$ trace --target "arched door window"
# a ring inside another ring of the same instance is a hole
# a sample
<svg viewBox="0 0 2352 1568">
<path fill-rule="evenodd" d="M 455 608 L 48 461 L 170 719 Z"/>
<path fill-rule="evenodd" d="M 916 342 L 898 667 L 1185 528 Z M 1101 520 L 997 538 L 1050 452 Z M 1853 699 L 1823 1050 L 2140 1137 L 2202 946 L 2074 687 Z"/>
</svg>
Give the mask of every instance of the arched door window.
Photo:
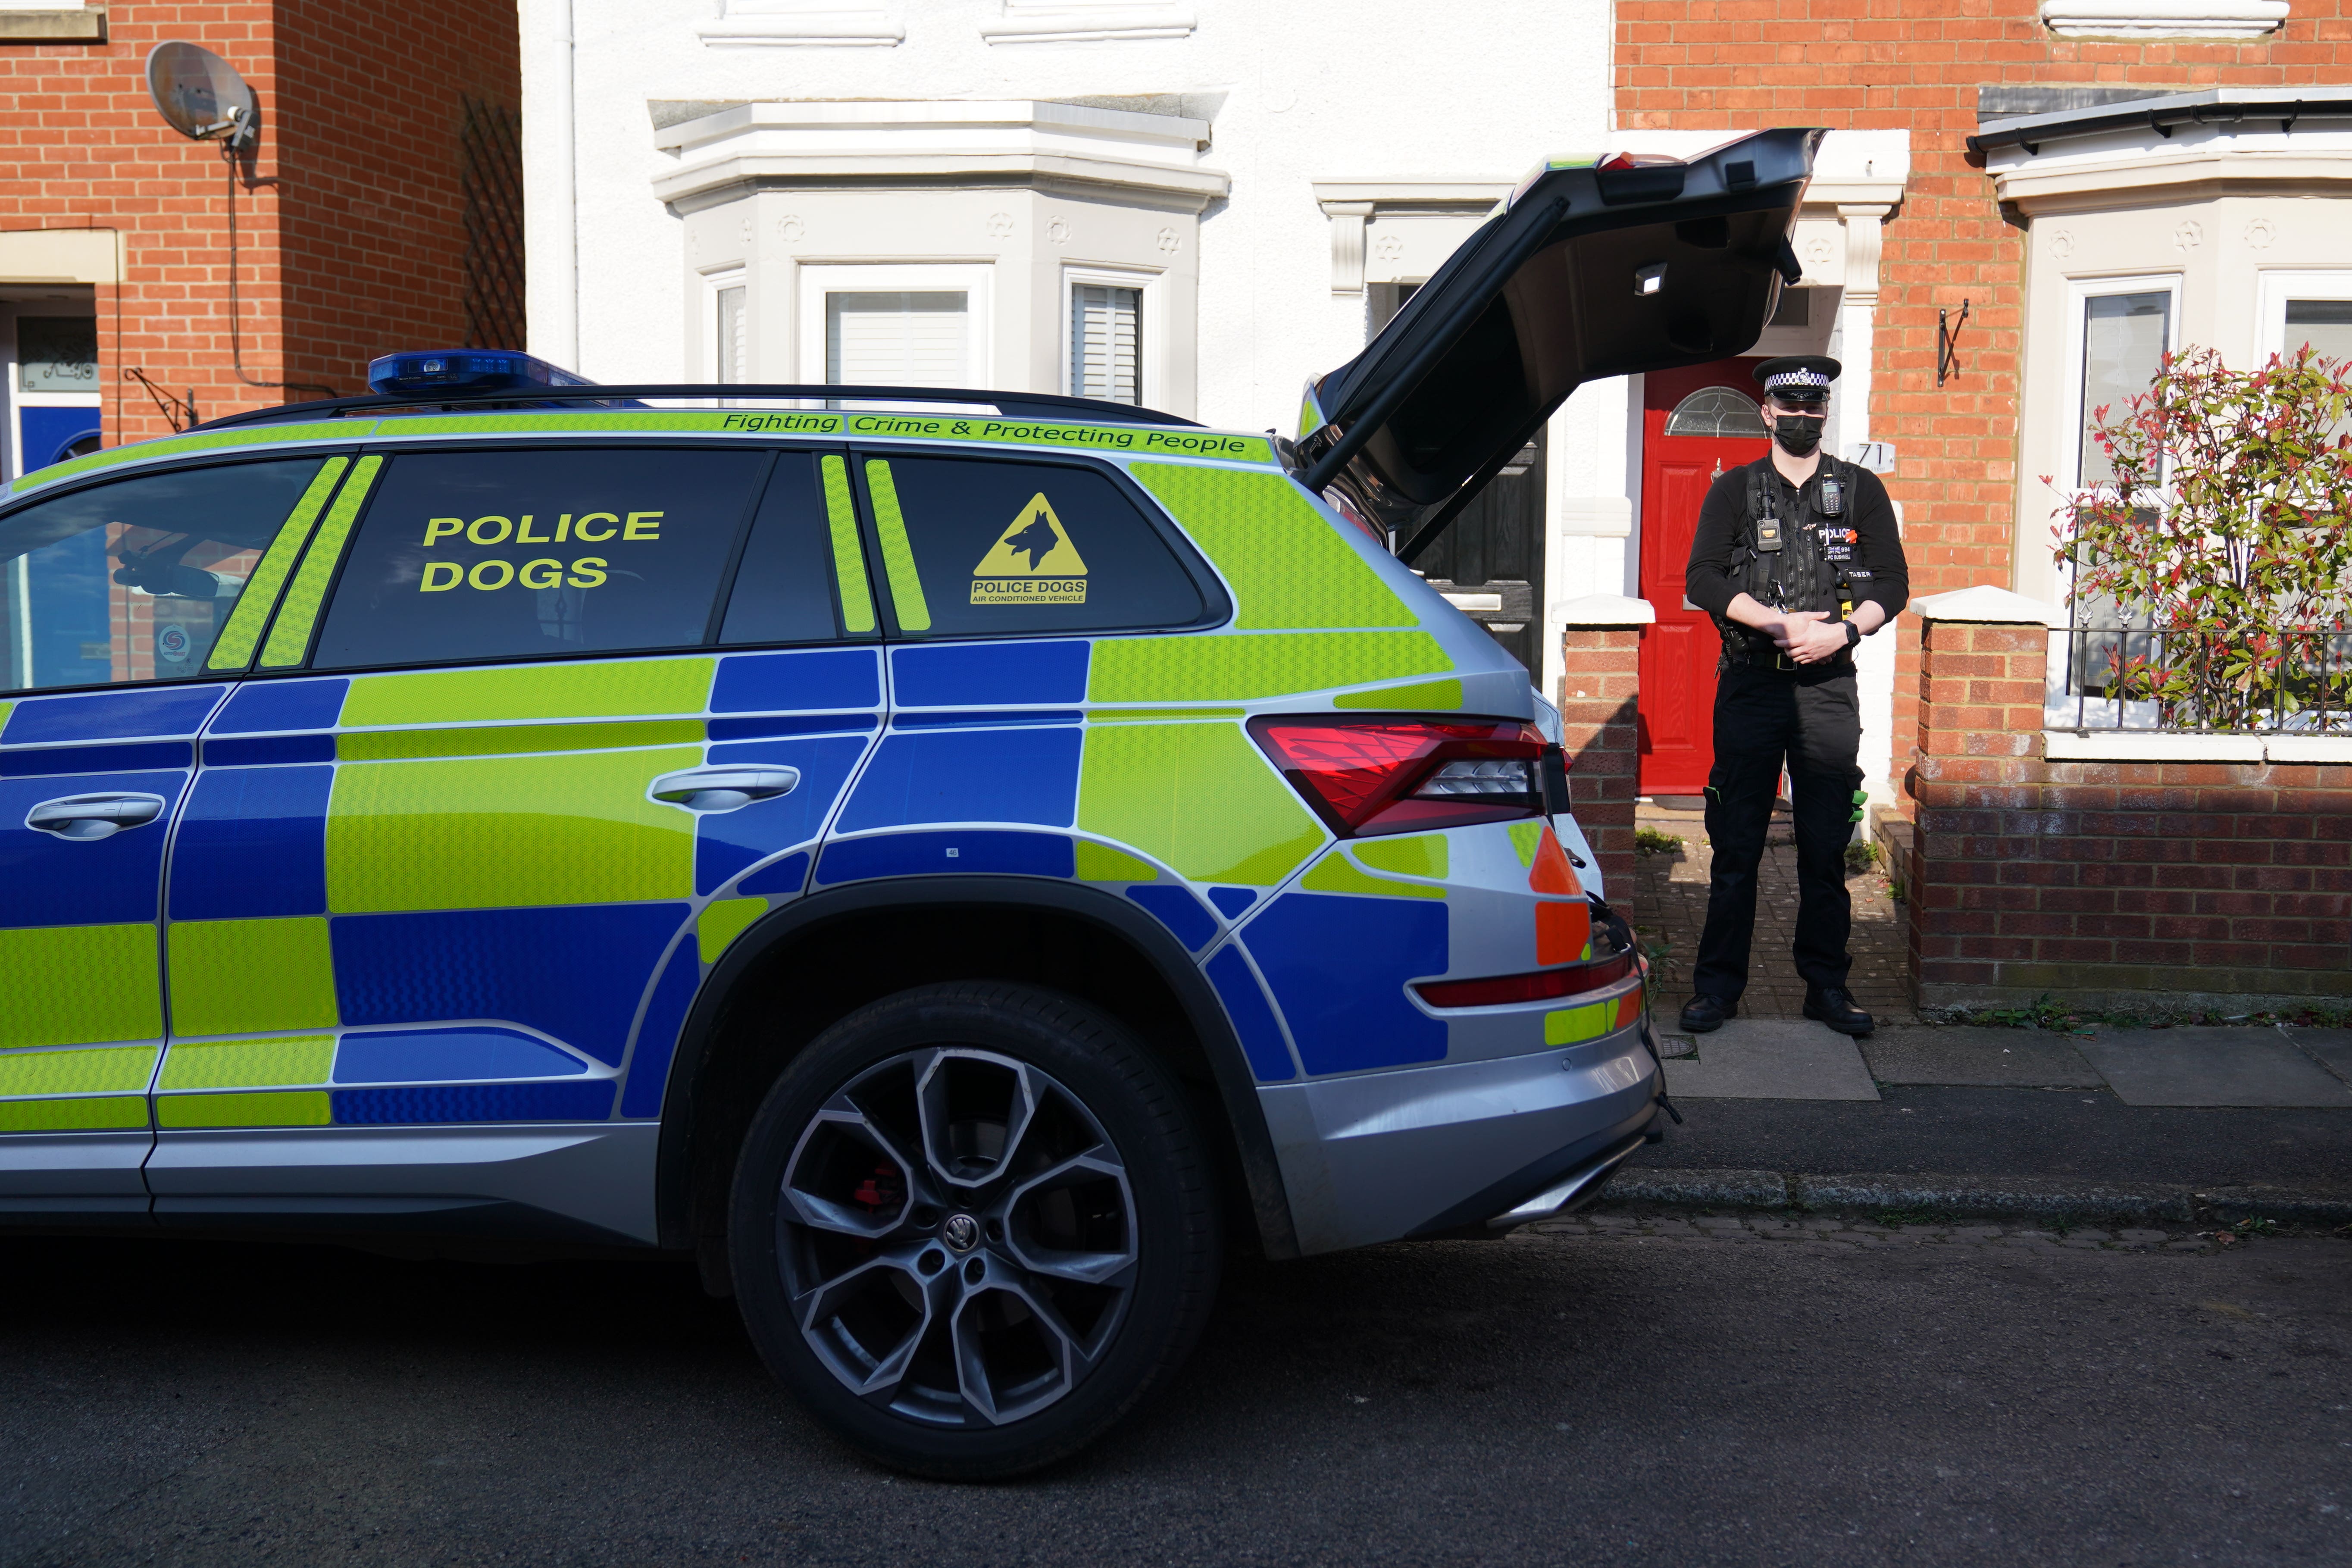
<svg viewBox="0 0 2352 1568">
<path fill-rule="evenodd" d="M 1671 412 L 1664 429 L 1665 435 L 1724 437 L 1767 437 L 1769 434 L 1757 404 L 1734 389 L 1717 386 L 1703 388 L 1685 396 Z"/>
</svg>

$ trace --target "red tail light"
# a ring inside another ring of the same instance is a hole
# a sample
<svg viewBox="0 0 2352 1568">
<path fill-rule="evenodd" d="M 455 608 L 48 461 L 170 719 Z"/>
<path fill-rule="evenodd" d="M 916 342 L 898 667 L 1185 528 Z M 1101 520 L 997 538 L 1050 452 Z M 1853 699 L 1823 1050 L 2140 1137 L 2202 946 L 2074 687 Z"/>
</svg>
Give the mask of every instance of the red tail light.
<svg viewBox="0 0 2352 1568">
<path fill-rule="evenodd" d="M 1629 952 L 1585 963 L 1514 975 L 1461 981 L 1424 983 L 1414 987 L 1432 1006 L 1449 1008 L 1503 1005 L 1556 998 L 1588 992 L 1615 983 L 1633 972 L 1635 957 Z"/>
<path fill-rule="evenodd" d="M 1344 837 L 1423 831 L 1468 824 L 1536 817 L 1543 814 L 1542 735 L 1531 727 L 1510 723 L 1407 720 L 1350 720 L 1318 717 L 1258 717 L 1249 726 L 1261 746 L 1336 835 Z"/>
</svg>

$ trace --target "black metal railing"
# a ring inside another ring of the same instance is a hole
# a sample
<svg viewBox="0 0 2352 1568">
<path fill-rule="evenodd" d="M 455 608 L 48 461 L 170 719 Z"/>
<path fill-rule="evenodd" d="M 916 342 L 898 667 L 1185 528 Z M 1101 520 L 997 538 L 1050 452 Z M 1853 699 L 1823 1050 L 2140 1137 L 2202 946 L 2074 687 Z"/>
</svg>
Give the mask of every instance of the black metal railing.
<svg viewBox="0 0 2352 1568">
<path fill-rule="evenodd" d="M 2352 630 L 2158 629 L 2111 626 L 2053 629 L 2046 721 L 2053 728 L 2151 732 L 2352 734 Z"/>
</svg>

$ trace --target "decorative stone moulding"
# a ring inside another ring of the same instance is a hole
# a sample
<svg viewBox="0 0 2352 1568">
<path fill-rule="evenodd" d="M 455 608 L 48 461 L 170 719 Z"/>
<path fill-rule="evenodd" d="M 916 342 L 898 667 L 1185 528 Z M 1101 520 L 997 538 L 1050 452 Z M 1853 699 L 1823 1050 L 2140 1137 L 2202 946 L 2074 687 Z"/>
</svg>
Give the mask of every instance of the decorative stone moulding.
<svg viewBox="0 0 2352 1568">
<path fill-rule="evenodd" d="M 2287 0 L 2042 0 L 2040 15 L 2044 25 L 2058 37 L 2155 38 L 2163 37 L 2261 38 L 2277 31 L 2291 12 Z"/>
</svg>

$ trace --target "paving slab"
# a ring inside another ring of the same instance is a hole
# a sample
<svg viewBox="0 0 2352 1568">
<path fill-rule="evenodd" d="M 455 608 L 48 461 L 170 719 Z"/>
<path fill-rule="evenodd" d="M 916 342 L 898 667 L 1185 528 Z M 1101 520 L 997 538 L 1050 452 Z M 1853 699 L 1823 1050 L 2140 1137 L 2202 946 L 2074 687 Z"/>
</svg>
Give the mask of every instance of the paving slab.
<svg viewBox="0 0 2352 1568">
<path fill-rule="evenodd" d="M 1880 1095 L 1855 1042 L 1812 1021 L 1761 1018 L 1734 1018 L 1717 1030 L 1697 1038 L 1696 1058 L 1669 1058 L 1664 1064 L 1670 1093 L 1694 1099 L 1742 1099 L 1821 1100 L 1877 1100 Z"/>
<path fill-rule="evenodd" d="M 1891 1026 L 1862 1041 L 1860 1049 L 1874 1078 L 1881 1083 L 2029 1088 L 2102 1088 L 2105 1081 L 2076 1050 L 2074 1039 L 2047 1031 L 1975 1026 Z"/>
<path fill-rule="evenodd" d="M 2216 1027 L 2121 1030 L 2076 1044 L 2081 1056 L 2102 1073 L 2119 1100 L 2132 1106 L 2274 1107 L 2339 1107 L 2352 1110 L 2352 1089 L 2274 1029 Z"/>
<path fill-rule="evenodd" d="M 2347 1082 L 2352 1082 L 2352 1028 L 2334 1028 L 2282 1026 L 2282 1032 L 2294 1044 Z"/>
</svg>

